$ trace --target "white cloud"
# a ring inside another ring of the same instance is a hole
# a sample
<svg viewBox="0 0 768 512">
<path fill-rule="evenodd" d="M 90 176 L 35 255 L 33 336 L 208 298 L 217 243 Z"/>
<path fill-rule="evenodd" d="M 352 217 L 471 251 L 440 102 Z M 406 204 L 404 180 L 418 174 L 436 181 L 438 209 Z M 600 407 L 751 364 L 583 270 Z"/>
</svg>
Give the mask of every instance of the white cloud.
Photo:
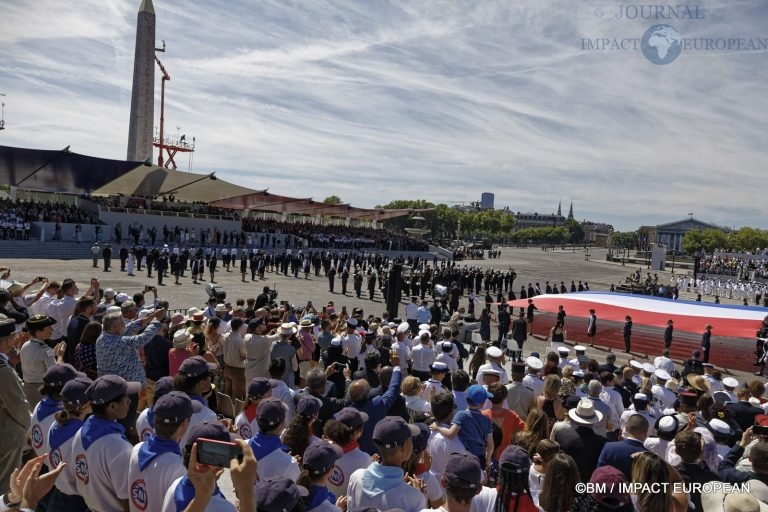
<svg viewBox="0 0 768 512">
<path fill-rule="evenodd" d="M 287 195 L 322 197 L 333 194 L 363 207 L 405 197 L 434 200 L 477 200 L 483 190 L 496 193 L 496 204 L 513 210 L 548 212 L 573 201 L 577 218 L 609 222 L 622 229 L 680 218 L 692 210 L 698 218 L 725 225 L 768 227 L 768 206 L 752 192 L 764 161 L 765 52 L 684 52 L 672 65 L 651 65 L 639 51 L 582 51 L 581 38 L 639 38 L 654 21 L 597 19 L 577 15 L 578 7 L 553 0 L 399 1 L 355 2 L 351 0 L 155 1 L 158 40 L 166 39 L 169 51 L 160 55 L 172 78 L 167 84 L 166 131 L 197 136 L 196 171 L 215 169 L 221 178 Z M 125 157 L 137 2 L 61 2 L 19 0 L 3 12 L 6 30 L 0 37 L 0 89 L 9 94 L 2 144 L 52 148 L 71 144 L 74 151 L 109 158 Z M 743 0 L 729 3 L 699 1 L 706 20 L 668 20 L 683 37 L 766 37 L 767 10 Z"/>
</svg>

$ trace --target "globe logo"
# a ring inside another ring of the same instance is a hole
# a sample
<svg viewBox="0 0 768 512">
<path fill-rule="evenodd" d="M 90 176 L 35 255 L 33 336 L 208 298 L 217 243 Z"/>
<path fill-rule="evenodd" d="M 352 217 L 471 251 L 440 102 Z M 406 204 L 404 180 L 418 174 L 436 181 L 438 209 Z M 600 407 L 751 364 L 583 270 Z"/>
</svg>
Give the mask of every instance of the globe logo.
<svg viewBox="0 0 768 512">
<path fill-rule="evenodd" d="M 651 62 L 658 65 L 665 65 L 671 63 L 680 55 L 682 48 L 682 39 L 678 32 L 670 26 L 666 25 L 654 25 L 647 30 L 642 37 L 641 42 L 641 48 L 644 56 Z"/>
<path fill-rule="evenodd" d="M 594 12 L 594 16 L 599 19 L 603 17 L 604 15 L 604 11 L 601 9 L 603 8 L 598 7 Z"/>
</svg>

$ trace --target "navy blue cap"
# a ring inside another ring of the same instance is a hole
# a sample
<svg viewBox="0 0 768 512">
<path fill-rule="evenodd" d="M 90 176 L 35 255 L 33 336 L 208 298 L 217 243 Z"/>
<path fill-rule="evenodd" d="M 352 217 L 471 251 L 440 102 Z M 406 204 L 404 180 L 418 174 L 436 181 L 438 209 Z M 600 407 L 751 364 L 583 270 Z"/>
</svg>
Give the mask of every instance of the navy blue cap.
<svg viewBox="0 0 768 512">
<path fill-rule="evenodd" d="M 309 471 L 312 476 L 317 476 L 322 475 L 332 469 L 336 461 L 343 456 L 343 452 L 339 446 L 330 444 L 326 441 L 321 440 L 312 444 L 306 449 L 302 458 L 302 463 L 305 469 Z"/>
<path fill-rule="evenodd" d="M 483 480 L 483 470 L 477 457 L 467 452 L 461 453 L 453 453 L 449 455 L 444 473 L 444 477 L 449 485 L 467 487 L 477 489 L 481 487 Z"/>
<path fill-rule="evenodd" d="M 335 420 L 346 425 L 347 426 L 353 428 L 358 428 L 368 421 L 369 417 L 366 413 L 352 407 L 345 407 L 338 412 L 334 417 Z"/>
<path fill-rule="evenodd" d="M 256 482 L 255 489 L 256 509 L 262 512 L 289 512 L 295 509 L 301 497 L 307 496 L 308 492 L 306 488 L 297 485 L 294 481 L 287 477 L 280 476 L 272 478 L 263 479 Z"/>
<path fill-rule="evenodd" d="M 169 376 L 165 376 L 157 380 L 155 384 L 154 393 L 153 398 L 155 403 L 159 398 L 170 392 L 174 390 L 173 382 L 173 378 Z"/>
<path fill-rule="evenodd" d="M 86 393 L 89 387 L 93 384 L 92 380 L 85 376 L 78 376 L 65 383 L 60 393 L 63 402 L 69 405 L 81 405 L 87 402 L 88 400 Z"/>
<path fill-rule="evenodd" d="M 62 386 L 67 382 L 78 376 L 85 376 L 85 374 L 77 371 L 73 366 L 67 363 L 58 363 L 48 368 L 48 369 L 43 377 L 44 384 L 51 386 Z"/>
<path fill-rule="evenodd" d="M 281 401 L 276 398 L 267 398 L 260 402 L 257 407 L 256 413 L 259 423 L 263 423 L 271 426 L 275 426 L 285 420 L 285 407 Z"/>
<path fill-rule="evenodd" d="M 296 413 L 301 415 L 305 417 L 310 417 L 318 414 L 322 404 L 320 400 L 310 395 L 303 395 L 299 400 L 296 406 Z"/>
<path fill-rule="evenodd" d="M 407 439 L 419 435 L 420 431 L 418 427 L 414 425 L 406 423 L 402 417 L 398 416 L 386 416 L 375 425 L 372 437 L 372 439 L 379 447 L 387 449 L 401 446 L 405 443 Z"/>
<path fill-rule="evenodd" d="M 413 437 L 413 449 L 414 453 L 420 453 L 424 451 L 427 447 L 431 432 L 430 428 L 424 423 L 419 422 L 414 424 L 419 430 L 419 434 Z"/>
<path fill-rule="evenodd" d="M 184 360 L 179 368 L 179 374 L 188 377 L 193 378 L 202 376 L 208 374 L 217 369 L 217 365 L 214 363 L 209 363 L 201 356 L 194 356 Z"/>
<path fill-rule="evenodd" d="M 272 389 L 272 385 L 269 379 L 262 377 L 258 377 L 253 379 L 249 382 L 247 392 L 247 396 L 253 398 L 257 399 L 261 399 L 266 393 Z"/>
<path fill-rule="evenodd" d="M 141 389 L 141 384 L 137 382 L 128 382 L 116 375 L 106 375 L 96 379 L 87 390 L 86 393 L 88 400 L 97 405 L 105 404 L 123 395 L 130 395 L 139 393 Z"/>
<path fill-rule="evenodd" d="M 162 396 L 154 405 L 152 409 L 155 423 L 172 424 L 179 424 L 184 420 L 191 417 L 194 412 L 200 412 L 202 409 L 202 404 L 195 400 L 191 400 L 187 394 L 179 391 L 172 391 Z"/>
<path fill-rule="evenodd" d="M 509 445 L 502 453 L 499 460 L 499 466 L 502 471 L 522 473 L 530 471 L 531 461 L 527 452 L 521 447 L 517 445 Z"/>
<path fill-rule="evenodd" d="M 191 446 L 196 441 L 200 438 L 226 442 L 231 442 L 231 438 L 229 433 L 226 428 L 221 423 L 215 422 L 203 422 L 192 427 L 189 432 L 189 438 L 187 446 Z"/>
</svg>

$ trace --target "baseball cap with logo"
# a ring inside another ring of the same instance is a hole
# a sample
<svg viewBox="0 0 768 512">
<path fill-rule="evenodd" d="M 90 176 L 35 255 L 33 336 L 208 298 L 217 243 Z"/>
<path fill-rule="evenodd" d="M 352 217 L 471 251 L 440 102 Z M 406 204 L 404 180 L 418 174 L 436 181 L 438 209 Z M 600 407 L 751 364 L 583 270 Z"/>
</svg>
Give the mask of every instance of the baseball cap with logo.
<svg viewBox="0 0 768 512">
<path fill-rule="evenodd" d="M 100 405 L 105 404 L 121 396 L 136 394 L 141 390 L 141 384 L 138 382 L 128 382 L 116 375 L 108 375 L 97 378 L 86 391 L 86 395 L 89 401 L 96 405 Z"/>
<path fill-rule="evenodd" d="M 185 377 L 194 378 L 203 376 L 208 374 L 217 369 L 217 364 L 208 362 L 201 356 L 194 356 L 184 360 L 179 368 L 179 374 Z"/>
<path fill-rule="evenodd" d="M 396 416 L 387 416 L 375 425 L 372 438 L 374 443 L 381 448 L 388 449 L 402 446 L 410 438 L 419 435 L 420 431 L 416 425 L 406 423 L 402 417 Z"/>
<path fill-rule="evenodd" d="M 276 426 L 285 420 L 285 407 L 279 399 L 275 398 L 267 398 L 260 402 L 257 407 L 256 414 L 259 424 L 264 424 L 268 426 Z"/>
<path fill-rule="evenodd" d="M 152 410 L 155 423 L 172 424 L 179 424 L 184 420 L 191 417 L 193 413 L 200 412 L 203 408 L 201 403 L 195 400 L 191 400 L 187 394 L 179 391 L 172 391 L 159 398 L 154 404 Z"/>
</svg>

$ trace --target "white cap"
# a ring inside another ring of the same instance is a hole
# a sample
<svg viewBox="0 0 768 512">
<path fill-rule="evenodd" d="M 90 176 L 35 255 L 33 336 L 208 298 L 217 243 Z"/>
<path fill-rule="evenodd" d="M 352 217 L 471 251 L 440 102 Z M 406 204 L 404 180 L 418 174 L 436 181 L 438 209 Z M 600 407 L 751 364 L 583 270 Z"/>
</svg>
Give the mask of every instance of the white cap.
<svg viewBox="0 0 768 512">
<path fill-rule="evenodd" d="M 501 374 L 502 373 L 497 370 L 490 368 L 492 369 L 483 369 L 482 371 L 483 375 L 494 375 L 500 378 Z"/>
<path fill-rule="evenodd" d="M 399 325 L 394 322 L 390 322 L 386 325 L 392 329 L 399 327 L 397 326 Z"/>
<path fill-rule="evenodd" d="M 671 378 L 670 374 L 666 371 L 662 369 L 659 369 L 655 370 L 654 375 L 657 377 L 655 378 L 666 381 L 670 379 Z"/>
<path fill-rule="evenodd" d="M 653 374 L 655 372 L 655 368 L 652 364 L 648 363 L 644 363 L 646 364 L 642 364 L 642 370 L 647 373 L 649 374 Z"/>
<path fill-rule="evenodd" d="M 722 381 L 723 386 L 734 389 L 738 387 L 740 382 L 736 379 L 732 377 L 724 377 Z"/>
<path fill-rule="evenodd" d="M 629 363 L 632 368 L 637 370 L 641 370 L 643 367 L 642 363 L 639 362 L 635 360 L 630 360 Z"/>
<path fill-rule="evenodd" d="M 418 333 L 418 338 L 420 338 L 426 334 L 428 338 L 429 337 L 431 336 L 431 332 L 428 330 L 420 330 Z"/>
<path fill-rule="evenodd" d="M 663 387 L 657 384 L 656 384 L 651 387 L 651 392 L 654 400 L 658 401 L 659 402 L 663 402 L 665 396 L 664 389 Z"/>
<path fill-rule="evenodd" d="M 104 290 L 104 296 L 107 297 L 114 298 L 116 293 L 114 289 L 110 288 L 108 288 Z"/>
<path fill-rule="evenodd" d="M 728 435 L 732 433 L 731 428 L 726 422 L 719 419 L 711 419 L 709 422 L 709 426 L 714 433 L 724 435 Z"/>
<path fill-rule="evenodd" d="M 110 306 L 107 310 L 105 314 L 122 313 L 122 309 L 118 306 Z"/>
<path fill-rule="evenodd" d="M 502 357 L 503 353 L 501 349 L 497 347 L 493 346 L 492 346 L 487 349 L 486 353 L 488 357 L 493 358 L 497 358 Z"/>
<path fill-rule="evenodd" d="M 336 337 L 332 339 L 330 343 L 331 346 L 335 346 L 337 347 L 342 346 L 342 341 L 340 337 Z"/>
<path fill-rule="evenodd" d="M 581 370 L 577 370 L 572 373 L 573 377 L 584 378 L 585 373 Z"/>
<path fill-rule="evenodd" d="M 633 397 L 634 400 L 641 400 L 648 401 L 648 397 L 646 394 L 642 393 L 636 393 Z"/>
<path fill-rule="evenodd" d="M 526 359 L 526 365 L 532 369 L 539 370 L 543 368 L 543 363 L 539 358 L 531 356 Z"/>
<path fill-rule="evenodd" d="M 429 331 L 430 329 L 430 325 L 426 323 L 421 323 L 423 324 L 419 324 L 418 328 L 421 332 L 421 330 L 425 330 Z"/>
<path fill-rule="evenodd" d="M 576 345 L 573 347 L 576 352 L 584 352 L 588 349 L 584 346 L 580 345 Z"/>
<path fill-rule="evenodd" d="M 404 333 L 410 330 L 410 326 L 407 322 L 403 322 L 397 326 L 397 333 Z"/>
<path fill-rule="evenodd" d="M 127 300 L 130 300 L 130 298 L 127 294 L 123 293 L 119 293 L 115 296 L 115 300 L 117 303 L 121 303 Z"/>
<path fill-rule="evenodd" d="M 570 349 L 562 346 L 557 348 L 557 352 L 561 354 L 568 354 L 570 353 Z"/>
<path fill-rule="evenodd" d="M 668 433 L 675 431 L 677 427 L 677 423 L 674 417 L 670 415 L 661 417 L 659 421 L 657 430 Z"/>
</svg>

